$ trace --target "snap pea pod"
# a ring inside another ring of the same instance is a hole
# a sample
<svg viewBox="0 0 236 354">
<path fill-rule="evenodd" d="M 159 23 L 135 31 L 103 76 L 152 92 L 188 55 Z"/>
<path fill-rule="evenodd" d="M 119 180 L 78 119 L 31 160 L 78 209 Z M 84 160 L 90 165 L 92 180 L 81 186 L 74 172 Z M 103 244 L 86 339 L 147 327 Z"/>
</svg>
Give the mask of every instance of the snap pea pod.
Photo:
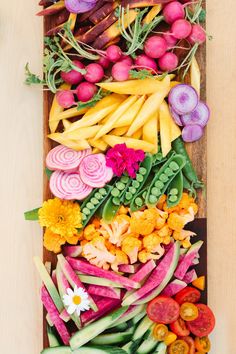
<svg viewBox="0 0 236 354">
<path fill-rule="evenodd" d="M 152 163 L 153 159 L 151 154 L 146 154 L 146 156 L 144 160 L 140 165 L 138 172 L 137 170 L 136 178 L 132 180 L 130 186 L 124 195 L 124 199 L 123 201 L 124 205 L 129 205 L 135 197 L 137 194 L 142 188 L 147 180 L 152 168 Z"/>
<path fill-rule="evenodd" d="M 182 171 L 180 171 L 171 182 L 168 187 L 167 192 L 167 203 L 168 209 L 177 205 L 181 199 L 183 194 L 183 175 Z"/>
<path fill-rule="evenodd" d="M 130 206 L 131 211 L 133 212 L 139 210 L 146 205 L 145 204 L 146 197 L 150 184 L 148 184 L 148 185 L 138 192 L 132 200 Z"/>
<path fill-rule="evenodd" d="M 183 140 L 179 137 L 172 142 L 172 146 L 176 153 L 181 155 L 186 158 L 186 163 L 184 167 L 183 168 L 183 173 L 185 176 L 195 188 L 204 188 L 204 183 L 201 181 L 199 181 L 198 177 L 194 168 L 187 152 L 185 148 Z"/>
<path fill-rule="evenodd" d="M 107 199 L 110 194 L 113 187 L 109 185 L 107 185 L 102 188 L 96 188 L 84 201 L 81 206 L 82 219 L 82 223 L 83 227 L 85 227 L 91 218 L 102 203 Z"/>
<path fill-rule="evenodd" d="M 177 155 L 172 155 L 160 169 L 156 175 L 155 176 L 150 186 L 146 197 L 146 201 L 145 201 L 147 206 L 152 207 L 156 205 L 162 194 L 163 195 L 164 194 L 168 187 L 171 182 L 183 167 L 184 166 L 186 161 L 184 157 L 182 155 L 176 154 Z"/>
<path fill-rule="evenodd" d="M 190 183 L 184 175 L 183 176 L 183 188 L 188 191 L 193 198 L 196 199 L 197 194 L 195 189 Z"/>
</svg>

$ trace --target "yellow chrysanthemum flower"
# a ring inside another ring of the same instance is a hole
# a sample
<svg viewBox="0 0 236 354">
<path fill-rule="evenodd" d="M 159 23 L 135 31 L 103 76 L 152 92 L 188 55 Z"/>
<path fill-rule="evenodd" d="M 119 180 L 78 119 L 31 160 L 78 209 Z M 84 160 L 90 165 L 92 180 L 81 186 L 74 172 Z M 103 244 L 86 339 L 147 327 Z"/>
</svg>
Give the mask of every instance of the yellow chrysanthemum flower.
<svg viewBox="0 0 236 354">
<path fill-rule="evenodd" d="M 54 199 L 50 199 L 44 202 L 42 208 L 39 209 L 39 222 L 41 226 L 46 227 L 54 233 L 66 238 L 70 238 L 78 234 L 77 228 L 82 227 L 81 220 L 81 215 L 79 203 L 73 203 L 75 202 L 62 200 L 55 198 Z"/>
<path fill-rule="evenodd" d="M 59 235 L 52 232 L 51 230 L 47 229 L 46 230 L 44 234 L 44 246 L 46 249 L 55 253 L 60 253 L 61 251 L 61 245 L 65 244 L 66 242 L 65 238 Z"/>
</svg>

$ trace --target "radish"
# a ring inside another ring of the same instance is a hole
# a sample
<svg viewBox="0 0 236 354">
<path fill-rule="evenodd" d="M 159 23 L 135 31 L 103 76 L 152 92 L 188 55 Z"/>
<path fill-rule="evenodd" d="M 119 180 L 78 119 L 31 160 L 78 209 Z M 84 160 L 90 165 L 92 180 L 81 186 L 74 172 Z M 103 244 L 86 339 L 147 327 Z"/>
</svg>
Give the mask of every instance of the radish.
<svg viewBox="0 0 236 354">
<path fill-rule="evenodd" d="M 182 121 L 184 125 L 190 125 L 197 124 L 203 127 L 206 125 L 209 119 L 210 115 L 210 111 L 208 107 L 204 102 L 200 101 L 199 102 L 196 108 L 191 112 L 185 115 L 182 115 L 181 120 Z"/>
<path fill-rule="evenodd" d="M 203 129 L 200 125 L 196 124 L 191 124 L 193 125 L 187 125 L 183 128 L 182 133 L 182 137 L 185 142 L 193 142 L 198 140 L 202 137 L 203 133 Z"/>
<path fill-rule="evenodd" d="M 96 63 L 92 63 L 86 66 L 86 73 L 84 76 L 84 77 L 88 82 L 92 83 L 96 83 L 101 81 L 104 76 L 104 70 L 102 66 L 100 64 Z"/>
<path fill-rule="evenodd" d="M 183 126 L 183 121 L 182 123 L 181 116 L 176 112 L 175 111 L 170 105 L 170 109 L 171 115 L 177 125 L 182 126 Z"/>
<path fill-rule="evenodd" d="M 64 108 L 69 108 L 75 104 L 73 92 L 69 90 L 61 90 L 56 93 L 56 98 L 59 105 Z"/>
<path fill-rule="evenodd" d="M 129 71 L 131 70 L 131 66 L 126 63 L 121 61 L 122 62 L 117 62 L 117 63 L 113 65 L 112 70 L 112 77 L 117 81 L 125 81 L 129 79 Z"/>
<path fill-rule="evenodd" d="M 171 24 L 177 20 L 186 18 L 185 17 L 185 13 L 183 5 L 179 2 L 177 1 L 173 1 L 165 6 L 163 11 L 163 15 L 165 20 L 168 24 Z"/>
<path fill-rule="evenodd" d="M 178 59 L 177 55 L 171 52 L 167 52 L 160 58 L 159 58 L 158 62 L 159 66 L 162 71 L 172 71 L 177 68 L 178 64 Z"/>
<path fill-rule="evenodd" d="M 110 61 L 115 63 L 120 60 L 122 56 L 122 52 L 119 46 L 115 45 L 113 45 L 109 46 L 106 50 L 106 55 L 109 61 L 110 59 Z"/>
<path fill-rule="evenodd" d="M 163 33 L 163 38 L 166 40 L 168 48 L 169 49 L 176 45 L 177 41 L 177 38 L 176 38 L 172 35 L 170 31 L 167 31 Z"/>
<path fill-rule="evenodd" d="M 183 39 L 187 38 L 190 34 L 192 29 L 192 27 L 191 23 L 184 19 L 179 19 L 174 22 L 171 27 L 171 32 L 174 36 L 175 38 L 179 39 Z"/>
<path fill-rule="evenodd" d="M 80 72 L 74 69 L 67 72 L 62 71 L 61 74 L 61 78 L 67 83 L 72 85 L 80 83 L 83 79 L 83 75 L 82 73 L 84 69 L 84 64 L 81 62 L 77 60 L 74 60 L 72 63 L 82 71 Z"/>
<path fill-rule="evenodd" d="M 90 1 L 90 2 L 83 0 L 65 0 L 65 6 L 67 10 L 71 13 L 76 13 L 76 14 L 80 13 L 84 13 L 89 11 L 93 9 L 95 7 L 96 3 L 95 1 Z"/>
<path fill-rule="evenodd" d="M 193 44 L 197 43 L 198 44 L 203 44 L 206 40 L 206 34 L 203 28 L 198 24 L 194 24 L 193 26 L 192 24 L 192 30 L 188 38 L 187 38 L 190 43 Z"/>
<path fill-rule="evenodd" d="M 109 67 L 110 63 L 109 59 L 107 57 L 101 56 L 97 62 L 99 64 L 105 69 L 107 69 Z"/>
<path fill-rule="evenodd" d="M 92 83 L 88 82 L 82 82 L 84 83 L 79 84 L 76 89 L 76 94 L 78 98 L 78 100 L 82 102 L 86 102 L 92 99 L 95 94 L 96 94 L 98 89 L 97 86 Z"/>
<path fill-rule="evenodd" d="M 150 71 L 152 71 L 156 72 L 157 70 L 157 65 L 154 59 L 151 58 L 144 54 L 140 54 L 142 55 L 137 56 L 135 60 L 135 64 L 138 68 L 139 69 L 154 69 Z"/>
<path fill-rule="evenodd" d="M 191 112 L 195 109 L 198 103 L 198 95 L 196 91 L 192 86 L 185 84 L 179 84 L 172 88 L 169 94 L 168 99 L 168 100 L 174 111 L 181 115 Z"/>
<path fill-rule="evenodd" d="M 190 248 L 179 263 L 175 271 L 174 276 L 179 279 L 182 280 L 186 274 L 189 268 L 192 264 L 192 262 L 196 256 L 203 244 L 203 241 L 198 241 L 190 247 Z"/>
<path fill-rule="evenodd" d="M 145 43 L 144 48 L 144 50 L 145 54 L 151 58 L 159 58 L 164 55 L 164 54 L 167 50 L 167 43 L 164 38 L 163 38 L 159 36 L 151 36 L 153 37 L 149 37 Z"/>
<path fill-rule="evenodd" d="M 133 65 L 133 61 L 131 57 L 126 55 L 122 55 L 121 59 L 118 61 L 121 62 L 128 64 L 126 65 L 132 66 Z"/>
</svg>

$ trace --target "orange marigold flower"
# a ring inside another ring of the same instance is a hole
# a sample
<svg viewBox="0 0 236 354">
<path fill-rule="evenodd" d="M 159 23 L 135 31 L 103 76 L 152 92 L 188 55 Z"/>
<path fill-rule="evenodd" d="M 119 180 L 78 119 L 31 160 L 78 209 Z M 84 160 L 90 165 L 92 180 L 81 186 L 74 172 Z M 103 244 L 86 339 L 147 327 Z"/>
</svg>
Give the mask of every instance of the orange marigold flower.
<svg viewBox="0 0 236 354">
<path fill-rule="evenodd" d="M 98 236 L 100 236 L 100 234 L 95 227 L 95 225 L 94 224 L 90 224 L 84 228 L 83 236 L 87 241 L 91 241 L 94 238 Z"/>
<path fill-rule="evenodd" d="M 39 221 L 40 225 L 49 229 L 54 233 L 61 235 L 63 237 L 72 237 L 78 233 L 77 229 L 82 227 L 80 207 L 78 203 L 73 203 L 75 202 L 62 200 L 55 198 L 54 199 L 50 199 L 44 202 L 42 206 L 39 210 Z"/>
<path fill-rule="evenodd" d="M 60 253 L 61 251 L 61 246 L 66 243 L 66 242 L 65 238 L 57 234 L 53 233 L 50 229 L 46 229 L 46 230 L 44 234 L 44 247 L 49 251 L 56 253 Z"/>
</svg>

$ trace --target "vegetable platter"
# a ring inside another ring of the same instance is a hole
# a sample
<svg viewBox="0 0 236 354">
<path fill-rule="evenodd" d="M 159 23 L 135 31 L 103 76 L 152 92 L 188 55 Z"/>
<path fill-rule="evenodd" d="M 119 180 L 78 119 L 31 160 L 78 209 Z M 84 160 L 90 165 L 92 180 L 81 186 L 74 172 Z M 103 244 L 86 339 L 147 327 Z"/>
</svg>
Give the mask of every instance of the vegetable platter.
<svg viewBox="0 0 236 354">
<path fill-rule="evenodd" d="M 206 139 L 206 126 L 211 113 L 206 103 L 206 85 L 205 70 L 206 62 L 205 41 L 210 38 L 205 31 L 205 4 L 201 1 L 141 1 L 61 0 L 54 2 L 41 0 L 39 4 L 44 8 L 37 14 L 44 17 L 44 31 L 45 41 L 42 78 L 31 72 L 32 63 L 26 65 L 26 84 L 42 85 L 44 89 L 44 201 L 42 205 L 25 213 L 26 220 L 37 220 L 43 228 L 43 260 L 36 255 L 34 262 L 43 283 L 40 294 L 44 309 L 44 348 L 41 353 L 125 354 L 160 353 L 179 354 L 206 353 L 210 351 L 210 340 L 208 336 L 214 328 L 215 318 L 207 302 Z"/>
</svg>

